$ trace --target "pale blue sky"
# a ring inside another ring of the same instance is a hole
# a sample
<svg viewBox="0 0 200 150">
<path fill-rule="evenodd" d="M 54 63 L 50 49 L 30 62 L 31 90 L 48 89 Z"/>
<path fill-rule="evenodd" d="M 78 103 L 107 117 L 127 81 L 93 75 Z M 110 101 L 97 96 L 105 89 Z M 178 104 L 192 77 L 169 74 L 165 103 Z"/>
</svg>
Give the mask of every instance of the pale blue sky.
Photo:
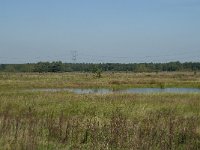
<svg viewBox="0 0 200 150">
<path fill-rule="evenodd" d="M 0 63 L 23 63 L 43 61 L 53 61 L 60 60 L 64 62 L 72 62 L 72 55 L 71 51 L 77 51 L 77 62 L 121 62 L 125 63 L 142 62 L 150 62 L 185 61 L 200 61 L 200 0 L 0 0 Z"/>
</svg>

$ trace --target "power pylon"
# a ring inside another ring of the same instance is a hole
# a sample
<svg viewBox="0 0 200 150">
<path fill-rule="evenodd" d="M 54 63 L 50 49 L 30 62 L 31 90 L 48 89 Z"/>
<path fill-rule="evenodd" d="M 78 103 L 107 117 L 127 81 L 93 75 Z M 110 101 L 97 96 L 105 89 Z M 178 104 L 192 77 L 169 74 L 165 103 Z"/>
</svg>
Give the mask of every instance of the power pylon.
<svg viewBox="0 0 200 150">
<path fill-rule="evenodd" d="M 76 63 L 78 54 L 77 51 L 73 50 L 75 51 L 71 51 L 72 57 L 72 62 L 75 63 Z"/>
</svg>

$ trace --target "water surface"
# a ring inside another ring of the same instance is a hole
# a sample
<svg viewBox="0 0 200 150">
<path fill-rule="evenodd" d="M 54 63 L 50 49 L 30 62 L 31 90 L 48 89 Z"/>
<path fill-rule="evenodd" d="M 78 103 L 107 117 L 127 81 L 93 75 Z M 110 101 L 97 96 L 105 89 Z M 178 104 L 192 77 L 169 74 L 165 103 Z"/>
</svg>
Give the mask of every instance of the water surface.
<svg viewBox="0 0 200 150">
<path fill-rule="evenodd" d="M 152 93 L 200 93 L 200 89 L 198 88 L 130 88 L 119 90 L 115 90 L 103 88 L 96 88 L 98 89 L 92 88 L 87 88 L 83 89 L 79 88 L 61 88 L 63 89 L 56 88 L 58 89 L 54 88 L 56 89 L 35 89 L 31 91 L 38 91 L 53 92 L 66 91 L 78 94 L 102 94 L 119 93 Z"/>
</svg>

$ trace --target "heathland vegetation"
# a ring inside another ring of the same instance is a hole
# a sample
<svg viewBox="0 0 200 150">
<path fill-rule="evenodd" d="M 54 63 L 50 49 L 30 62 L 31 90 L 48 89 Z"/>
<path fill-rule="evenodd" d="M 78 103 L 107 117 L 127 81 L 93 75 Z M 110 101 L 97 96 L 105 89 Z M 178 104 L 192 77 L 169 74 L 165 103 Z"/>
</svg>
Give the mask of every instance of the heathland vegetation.
<svg viewBox="0 0 200 150">
<path fill-rule="evenodd" d="M 34 89 L 43 88 L 63 88 L 67 87 L 76 88 L 97 88 L 101 87 L 114 88 L 137 87 L 158 87 L 162 86 L 167 87 L 200 87 L 200 76 L 199 72 L 177 72 L 171 73 L 167 72 L 157 73 L 116 73 L 110 72 L 102 73 L 100 78 L 92 73 L 6 73 L 0 73 L 0 149 L 13 149 L 17 150 L 26 149 L 40 149 L 96 149 L 160 149 L 164 150 L 173 149 L 200 149 L 200 93 L 180 94 L 158 94 L 160 93 L 150 94 L 76 94 L 65 91 L 48 92 L 34 91 Z"/>
</svg>

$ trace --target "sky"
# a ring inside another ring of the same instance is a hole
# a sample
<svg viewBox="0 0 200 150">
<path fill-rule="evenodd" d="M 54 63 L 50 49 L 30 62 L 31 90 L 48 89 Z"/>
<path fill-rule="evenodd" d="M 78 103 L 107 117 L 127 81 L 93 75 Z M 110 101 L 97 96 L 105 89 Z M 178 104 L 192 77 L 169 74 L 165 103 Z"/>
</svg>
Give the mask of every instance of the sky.
<svg viewBox="0 0 200 150">
<path fill-rule="evenodd" d="M 0 63 L 29 63 L 43 61 L 56 61 L 60 60 L 64 62 L 117 63 L 164 62 L 175 61 L 179 61 L 183 62 L 188 61 L 200 61 L 200 0 L 0 0 Z"/>
</svg>

